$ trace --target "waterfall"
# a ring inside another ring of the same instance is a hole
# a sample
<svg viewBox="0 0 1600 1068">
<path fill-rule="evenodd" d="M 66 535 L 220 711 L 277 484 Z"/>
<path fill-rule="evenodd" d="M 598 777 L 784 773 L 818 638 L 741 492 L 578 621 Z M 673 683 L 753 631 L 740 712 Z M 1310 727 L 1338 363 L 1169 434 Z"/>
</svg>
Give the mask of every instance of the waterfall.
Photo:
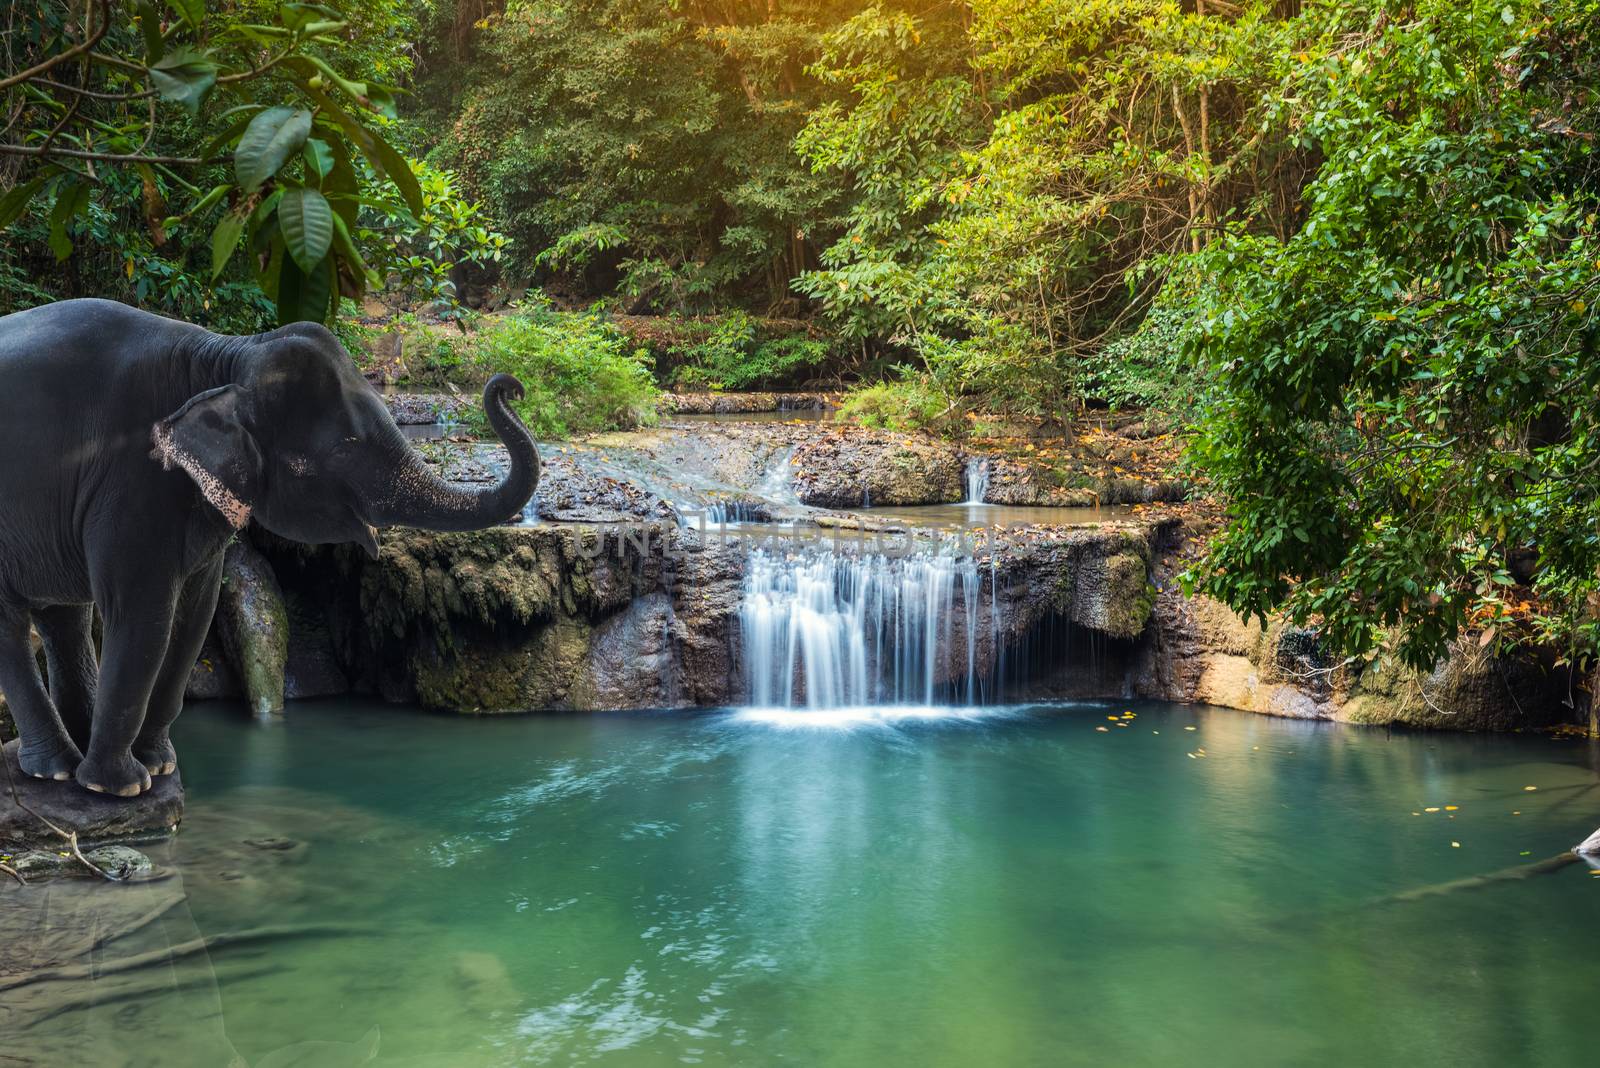
<svg viewBox="0 0 1600 1068">
<path fill-rule="evenodd" d="M 988 457 L 973 457 L 968 459 L 965 469 L 965 477 L 966 499 L 964 503 L 968 505 L 980 505 L 984 503 L 988 491 L 990 476 L 990 467 Z"/>
<path fill-rule="evenodd" d="M 719 527 L 761 521 L 765 518 L 764 510 L 745 501 L 737 500 L 713 501 L 702 508 L 708 525 Z"/>
<path fill-rule="evenodd" d="M 931 548 L 902 556 L 809 547 L 786 552 L 766 548 L 754 550 L 748 559 L 741 608 L 744 668 L 753 706 L 817 709 L 896 704 L 933 705 L 936 701 L 975 702 L 979 695 L 979 651 L 977 646 L 981 583 L 977 564 L 970 558 Z"/>
</svg>

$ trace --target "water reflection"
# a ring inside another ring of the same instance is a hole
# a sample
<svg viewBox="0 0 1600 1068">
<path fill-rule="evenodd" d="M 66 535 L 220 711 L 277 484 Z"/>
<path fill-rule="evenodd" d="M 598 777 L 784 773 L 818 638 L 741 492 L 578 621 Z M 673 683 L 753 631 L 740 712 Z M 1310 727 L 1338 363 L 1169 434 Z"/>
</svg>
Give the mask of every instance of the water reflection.
<svg viewBox="0 0 1600 1068">
<path fill-rule="evenodd" d="M 1593 1028 L 1582 991 L 1596 976 L 1597 879 L 1582 868 L 1404 904 L 1391 895 L 1555 854 L 1600 823 L 1594 763 L 1586 745 L 1539 739 L 1402 734 L 1151 705 L 1092 704 L 987 711 L 988 719 L 914 708 L 787 728 L 811 713 L 538 717 L 462 721 L 373 705 L 304 703 L 269 730 L 226 708 L 189 709 L 178 729 L 191 800 L 182 834 L 153 853 L 168 878 L 133 888 L 64 883 L 0 892 L 0 985 L 45 967 L 93 966 L 0 990 L 0 1053 L 24 1063 L 169 1065 L 878 1064 L 888 1065 L 1385 1063 L 1401 1048 L 1423 1063 L 1580 1063 Z"/>
</svg>

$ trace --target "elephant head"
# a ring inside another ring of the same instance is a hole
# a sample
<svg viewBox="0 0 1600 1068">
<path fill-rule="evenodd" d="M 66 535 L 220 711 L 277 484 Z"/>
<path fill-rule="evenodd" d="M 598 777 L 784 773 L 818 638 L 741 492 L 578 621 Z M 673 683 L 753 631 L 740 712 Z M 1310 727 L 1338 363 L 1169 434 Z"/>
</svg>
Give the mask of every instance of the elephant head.
<svg viewBox="0 0 1600 1068">
<path fill-rule="evenodd" d="M 237 529 L 251 518 L 275 534 L 307 544 L 355 542 L 377 556 L 376 528 L 398 524 L 442 531 L 479 529 L 503 522 L 519 514 L 536 489 L 541 464 L 531 435 L 509 408 L 508 399 L 522 397 L 522 385 L 510 375 L 497 374 L 486 383 L 483 400 L 489 422 L 510 454 L 510 470 L 499 484 L 479 490 L 458 489 L 436 476 L 402 434 L 381 399 L 331 333 L 312 324 L 299 324 L 264 336 L 221 358 L 235 368 L 225 384 L 201 391 L 153 427 L 154 454 L 169 468 L 180 468 L 195 481 L 205 498 Z"/>
</svg>

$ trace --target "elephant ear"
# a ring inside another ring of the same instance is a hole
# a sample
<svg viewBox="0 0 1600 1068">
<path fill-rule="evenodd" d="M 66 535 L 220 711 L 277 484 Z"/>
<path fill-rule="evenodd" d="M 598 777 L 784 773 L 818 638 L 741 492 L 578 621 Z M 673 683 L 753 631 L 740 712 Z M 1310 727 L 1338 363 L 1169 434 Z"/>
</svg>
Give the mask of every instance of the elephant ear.
<svg viewBox="0 0 1600 1068">
<path fill-rule="evenodd" d="M 180 468 L 192 478 L 207 501 L 236 529 L 243 529 L 259 499 L 264 467 L 260 450 L 242 417 L 249 398 L 249 390 L 230 384 L 198 394 L 152 428 L 153 456 L 167 469 Z"/>
</svg>

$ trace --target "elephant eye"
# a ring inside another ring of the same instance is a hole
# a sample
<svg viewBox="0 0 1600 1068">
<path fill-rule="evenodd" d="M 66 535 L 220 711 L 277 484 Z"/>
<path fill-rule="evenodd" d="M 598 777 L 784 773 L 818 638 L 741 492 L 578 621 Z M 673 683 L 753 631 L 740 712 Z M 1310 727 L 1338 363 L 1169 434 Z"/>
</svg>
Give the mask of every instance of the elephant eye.
<svg viewBox="0 0 1600 1068">
<path fill-rule="evenodd" d="M 309 457 L 298 454 L 288 454 L 285 458 L 285 464 L 293 474 L 304 477 L 308 477 L 314 474 L 314 466 Z"/>
</svg>

